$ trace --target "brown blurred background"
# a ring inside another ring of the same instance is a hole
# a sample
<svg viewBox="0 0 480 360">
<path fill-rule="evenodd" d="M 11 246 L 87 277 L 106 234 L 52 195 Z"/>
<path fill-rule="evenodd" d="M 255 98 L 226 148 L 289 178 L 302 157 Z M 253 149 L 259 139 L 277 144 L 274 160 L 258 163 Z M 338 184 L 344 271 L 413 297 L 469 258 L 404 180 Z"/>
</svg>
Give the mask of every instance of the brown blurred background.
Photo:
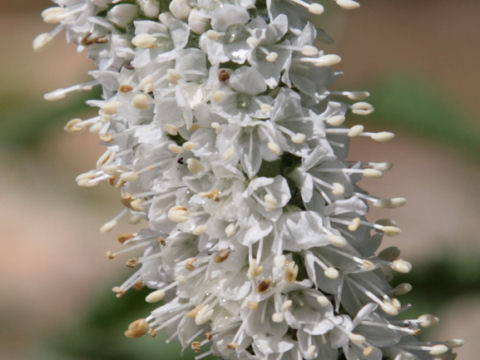
<svg viewBox="0 0 480 360">
<path fill-rule="evenodd" d="M 351 159 L 392 160 L 396 167 L 383 178 L 363 184 L 370 191 L 383 196 L 406 196 L 410 202 L 403 209 L 375 211 L 373 216 L 396 218 L 403 231 L 399 237 L 386 240 L 387 245 L 398 245 L 406 257 L 421 269 L 432 271 L 432 264 L 450 264 L 444 273 L 435 272 L 435 278 L 421 280 L 438 290 L 432 297 L 421 300 L 420 309 L 436 310 L 442 321 L 429 337 L 441 338 L 460 337 L 467 340 L 467 345 L 459 351 L 459 360 L 476 359 L 480 351 L 480 297 L 477 261 L 480 250 L 478 235 L 480 180 L 478 144 L 480 123 L 479 91 L 480 77 L 480 2 L 476 0 L 363 0 L 361 9 L 347 14 L 336 13 L 319 21 L 337 42 L 327 48 L 341 55 L 344 75 L 336 87 L 344 89 L 367 89 L 372 91 L 372 102 L 380 112 L 372 119 L 360 119 L 368 128 L 397 129 L 397 139 L 387 144 L 377 144 L 367 141 L 354 141 Z M 114 246 L 114 235 L 100 235 L 96 230 L 121 208 L 116 193 L 109 188 L 83 189 L 75 187 L 75 174 L 91 169 L 102 149 L 91 134 L 66 135 L 60 122 L 47 123 L 65 112 L 65 122 L 71 118 L 71 99 L 62 104 L 45 104 L 41 95 L 48 91 L 84 80 L 91 64 L 60 36 L 41 53 L 32 53 L 31 42 L 35 35 L 52 27 L 41 23 L 40 11 L 52 4 L 43 0 L 0 2 L 0 76 L 2 83 L 0 90 L 0 171 L 0 226 L 2 230 L 0 260 L 0 283 L 2 290 L 0 301 L 0 359 L 54 359 L 53 354 L 42 358 L 43 344 L 64 331 L 75 331 L 79 318 L 87 316 L 97 295 L 116 284 L 121 263 L 106 262 L 104 252 Z M 115 359 L 119 357 L 69 350 L 58 354 L 59 359 Z M 29 122 L 37 126 L 28 132 Z M 410 276 L 421 278 L 414 270 Z M 443 294 L 442 302 L 435 294 Z M 124 325 L 131 319 L 121 319 Z"/>
</svg>

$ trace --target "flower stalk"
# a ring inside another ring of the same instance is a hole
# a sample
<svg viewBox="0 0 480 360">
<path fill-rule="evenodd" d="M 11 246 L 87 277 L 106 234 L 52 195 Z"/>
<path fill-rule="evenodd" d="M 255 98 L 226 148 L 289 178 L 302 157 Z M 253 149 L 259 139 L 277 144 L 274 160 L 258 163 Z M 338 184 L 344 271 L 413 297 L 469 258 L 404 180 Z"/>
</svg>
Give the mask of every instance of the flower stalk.
<svg viewBox="0 0 480 360">
<path fill-rule="evenodd" d="M 57 26 L 49 33 L 41 34 L 33 41 L 34 50 L 40 50 L 64 29 L 68 41 L 75 43 L 97 66 L 89 73 L 93 81 L 46 93 L 45 100 L 60 100 L 70 93 L 101 86 L 102 98 L 86 102 L 99 113 L 90 119 L 73 119 L 64 127 L 68 132 L 95 131 L 107 150 L 98 160 L 95 168 L 77 177 L 78 186 L 90 187 L 105 181 L 119 190 L 123 209 L 101 227 L 100 232 L 111 232 L 126 216 L 134 223 L 142 222 L 142 230 L 117 237 L 124 249 L 106 254 L 110 260 L 128 253 L 127 267 L 135 269 L 130 278 L 113 290 L 119 298 L 129 289 L 146 286 L 152 290 L 145 300 L 153 305 L 150 315 L 131 323 L 124 335 L 135 338 L 165 330 L 169 337 L 198 352 L 197 360 L 213 354 L 223 359 L 291 360 L 296 359 L 455 359 L 453 349 L 463 343 L 457 339 L 441 342 L 419 342 L 414 336 L 439 320 L 428 313 L 416 319 L 402 320 L 396 317 L 408 308 L 396 298 L 412 289 L 408 283 L 392 289 L 385 276 L 390 272 L 409 273 L 411 264 L 400 258 L 396 246 L 377 252 L 383 236 L 397 236 L 401 229 L 390 218 L 371 223 L 366 217 L 369 206 L 395 208 L 405 204 L 405 198 L 383 199 L 366 193 L 356 185 L 363 178 L 378 178 L 391 168 L 390 162 L 346 161 L 350 139 L 364 136 L 381 143 L 393 139 L 393 132 L 370 132 L 363 125 L 343 126 L 348 114 L 367 115 L 374 110 L 365 91 L 329 91 L 329 86 L 342 74 L 333 68 L 342 60 L 338 55 L 325 53 L 317 41 L 317 31 L 310 21 L 324 12 L 323 3 L 307 0 L 144 0 L 130 1 L 90 0 L 56 0 L 57 5 L 42 12 L 44 21 Z M 348 10 L 360 7 L 357 0 L 334 0 L 337 5 Z"/>
</svg>

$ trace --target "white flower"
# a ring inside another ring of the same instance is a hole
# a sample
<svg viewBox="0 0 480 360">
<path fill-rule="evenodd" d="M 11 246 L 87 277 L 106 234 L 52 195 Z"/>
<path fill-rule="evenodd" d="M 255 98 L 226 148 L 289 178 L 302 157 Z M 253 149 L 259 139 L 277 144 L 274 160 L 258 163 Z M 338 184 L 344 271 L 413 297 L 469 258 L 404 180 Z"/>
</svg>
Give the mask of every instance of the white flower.
<svg viewBox="0 0 480 360">
<path fill-rule="evenodd" d="M 53 31 L 36 37 L 33 48 L 40 49 L 64 28 L 68 39 L 93 60 L 97 69 L 90 72 L 93 81 L 50 92 L 44 98 L 57 101 L 72 92 L 102 86 L 102 98 L 88 101 L 99 113 L 88 119 L 72 119 L 65 127 L 70 133 L 87 129 L 98 134 L 107 151 L 98 159 L 95 169 L 77 176 L 78 185 L 89 187 L 104 181 L 119 189 L 124 209 L 102 226 L 101 232 L 112 231 L 126 214 L 134 224 L 145 219 L 144 229 L 117 237 L 124 249 L 106 254 L 111 259 L 128 252 L 137 255 L 126 263 L 137 270 L 120 286 L 113 288 L 118 297 L 141 283 L 153 290 L 145 300 L 152 305 L 151 315 L 133 322 L 125 334 L 131 338 L 163 331 L 182 345 L 200 353 L 197 359 L 213 354 L 231 360 L 372 359 L 454 359 L 452 349 L 458 342 L 418 342 L 413 335 L 437 319 L 430 315 L 403 321 L 396 316 L 405 309 L 395 297 L 409 290 L 407 285 L 392 290 L 382 269 L 408 273 L 412 265 L 399 257 L 398 248 L 390 247 L 377 254 L 383 235 L 392 236 L 401 232 L 394 221 L 386 218 L 375 222 L 367 220 L 368 205 L 391 208 L 405 204 L 404 198 L 382 199 L 365 193 L 356 184 L 363 177 L 378 178 L 392 166 L 386 162 L 347 162 L 349 140 L 359 136 L 387 142 L 394 134 L 366 132 L 363 126 L 342 127 L 348 111 L 366 115 L 374 108 L 364 100 L 368 92 L 332 92 L 327 88 L 340 74 L 331 68 L 341 60 L 338 55 L 326 53 L 316 45 L 317 34 L 327 36 L 312 25 L 311 18 L 324 12 L 324 5 L 312 0 L 267 0 L 265 5 L 251 0 L 181 0 L 163 1 L 57 0 L 57 6 L 42 13 L 45 22 L 58 25 Z M 344 9 L 358 8 L 356 0 L 335 0 Z"/>
</svg>

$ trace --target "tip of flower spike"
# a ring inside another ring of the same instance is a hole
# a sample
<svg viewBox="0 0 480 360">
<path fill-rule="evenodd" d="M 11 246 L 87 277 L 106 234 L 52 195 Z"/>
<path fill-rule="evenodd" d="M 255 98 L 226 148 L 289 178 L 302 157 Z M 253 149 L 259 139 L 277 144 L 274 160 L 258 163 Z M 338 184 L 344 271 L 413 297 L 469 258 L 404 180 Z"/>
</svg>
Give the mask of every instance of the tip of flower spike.
<svg viewBox="0 0 480 360">
<path fill-rule="evenodd" d="M 138 338 L 144 336 L 146 333 L 148 328 L 148 324 L 145 319 L 138 319 L 130 324 L 128 328 L 125 332 L 125 336 L 132 338 Z"/>
<path fill-rule="evenodd" d="M 360 7 L 360 4 L 357 2 L 353 0 L 335 0 L 338 6 L 342 7 L 344 9 L 348 10 L 352 10 L 356 9 Z"/>
<path fill-rule="evenodd" d="M 32 45 L 34 51 L 38 51 L 45 47 L 48 43 L 50 43 L 53 38 L 49 33 L 41 33 L 34 38 Z"/>
<path fill-rule="evenodd" d="M 149 303 L 156 303 L 160 301 L 164 298 L 165 294 L 165 291 L 161 289 L 160 289 L 150 293 L 150 294 L 146 296 L 145 301 Z"/>
</svg>

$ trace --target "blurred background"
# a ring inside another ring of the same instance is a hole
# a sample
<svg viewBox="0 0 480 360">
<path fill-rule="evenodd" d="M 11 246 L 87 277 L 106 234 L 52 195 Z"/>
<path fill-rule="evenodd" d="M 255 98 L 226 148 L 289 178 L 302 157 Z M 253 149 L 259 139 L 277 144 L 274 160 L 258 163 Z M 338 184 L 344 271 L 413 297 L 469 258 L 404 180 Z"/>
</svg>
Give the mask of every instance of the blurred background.
<svg viewBox="0 0 480 360">
<path fill-rule="evenodd" d="M 97 229 L 120 209 L 117 192 L 105 186 L 93 189 L 76 188 L 74 176 L 90 169 L 103 151 L 92 134 L 66 135 L 63 126 L 70 118 L 88 115 L 84 100 L 93 94 L 74 95 L 58 103 L 46 103 L 42 98 L 43 93 L 85 80 L 91 64 L 60 36 L 41 53 L 32 53 L 31 42 L 35 35 L 51 28 L 41 22 L 40 11 L 52 4 L 45 0 L 0 2 L 0 80 L 0 187 L 0 287 L 0 358 L 8 360 L 27 359 L 177 359 L 178 348 L 157 338 L 127 339 L 123 334 L 130 321 L 147 313 L 151 307 L 143 304 L 144 292 L 130 293 L 118 300 L 109 290 L 129 274 L 121 259 L 111 262 L 105 259 L 105 251 L 115 247 L 115 234 L 100 235 Z M 414 263 L 412 273 L 394 279 L 396 283 L 407 280 L 414 285 L 414 291 L 401 302 L 414 304 L 409 316 L 433 313 L 441 318 L 440 324 L 424 333 L 424 338 L 448 339 L 453 337 L 466 339 L 467 343 L 459 352 L 459 360 L 477 359 L 480 349 L 480 272 L 479 211 L 480 189 L 480 69 L 480 21 L 480 2 L 476 0 L 364 0 L 359 10 L 347 14 L 333 10 L 319 18 L 319 24 L 337 41 L 326 48 L 341 55 L 344 77 L 335 85 L 337 89 L 371 90 L 371 101 L 378 111 L 366 118 L 351 118 L 349 125 L 361 121 L 367 128 L 393 130 L 398 134 L 395 140 L 384 145 L 355 139 L 351 152 L 351 159 L 390 160 L 396 165 L 383 179 L 363 182 L 366 189 L 382 196 L 406 196 L 410 202 L 402 209 L 375 211 L 370 218 L 395 217 L 403 231 L 400 236 L 387 240 L 384 245 L 398 245 L 406 258 Z"/>
</svg>

